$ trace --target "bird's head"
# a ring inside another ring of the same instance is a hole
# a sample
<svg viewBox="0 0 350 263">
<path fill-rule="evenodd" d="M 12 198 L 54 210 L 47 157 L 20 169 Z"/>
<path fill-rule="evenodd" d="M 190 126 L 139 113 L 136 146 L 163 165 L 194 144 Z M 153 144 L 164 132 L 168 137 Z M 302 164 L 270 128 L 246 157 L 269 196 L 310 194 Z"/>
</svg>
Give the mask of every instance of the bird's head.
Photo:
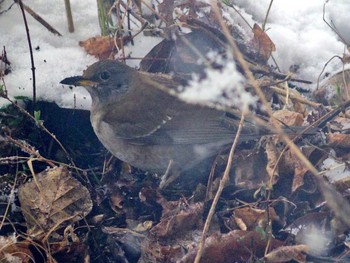
<svg viewBox="0 0 350 263">
<path fill-rule="evenodd" d="M 81 86 L 85 87 L 92 97 L 93 103 L 97 103 L 101 102 L 108 103 L 112 97 L 115 102 L 120 99 L 127 93 L 129 89 L 130 75 L 137 72 L 125 65 L 117 61 L 111 60 L 103 60 L 95 63 L 88 67 L 84 72 L 82 76 L 77 76 L 66 78 L 59 83 L 67 85 Z"/>
</svg>

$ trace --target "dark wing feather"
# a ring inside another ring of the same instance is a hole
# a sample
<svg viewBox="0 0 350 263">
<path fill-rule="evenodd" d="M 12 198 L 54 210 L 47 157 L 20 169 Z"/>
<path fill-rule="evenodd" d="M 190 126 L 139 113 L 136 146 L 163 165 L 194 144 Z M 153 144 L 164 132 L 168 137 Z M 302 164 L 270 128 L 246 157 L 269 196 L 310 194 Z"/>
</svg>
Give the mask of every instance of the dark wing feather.
<svg viewBox="0 0 350 263">
<path fill-rule="evenodd" d="M 141 73 L 131 81 L 137 81 L 138 85 L 142 82 L 143 88 L 141 89 L 132 83 L 128 84 L 136 88 L 131 94 L 149 103 L 135 105 L 135 100 L 126 97 L 123 101 L 118 102 L 118 105 L 104 115 L 102 121 L 108 124 L 118 137 L 125 139 L 134 144 L 150 144 L 165 145 L 169 144 L 182 145 L 219 143 L 217 142 L 228 143 L 233 141 L 238 125 L 239 120 L 233 117 L 228 117 L 224 112 L 198 105 L 187 104 L 171 94 L 179 84 L 170 78 L 163 75 Z M 246 127 L 244 133 L 255 136 L 259 133 L 257 127 L 251 124 Z"/>
</svg>

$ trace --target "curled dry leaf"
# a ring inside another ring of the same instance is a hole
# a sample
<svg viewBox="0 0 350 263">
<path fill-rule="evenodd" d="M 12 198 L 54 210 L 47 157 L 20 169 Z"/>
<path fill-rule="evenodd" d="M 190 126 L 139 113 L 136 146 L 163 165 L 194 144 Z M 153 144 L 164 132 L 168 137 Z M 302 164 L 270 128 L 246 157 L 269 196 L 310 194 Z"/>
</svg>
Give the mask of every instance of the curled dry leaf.
<svg viewBox="0 0 350 263">
<path fill-rule="evenodd" d="M 33 235 L 46 234 L 55 227 L 61 227 L 81 219 L 89 213 L 92 209 L 92 203 L 90 195 L 88 191 L 80 182 L 73 178 L 65 167 L 56 167 L 44 171 L 35 175 L 33 181 L 27 183 L 21 186 L 18 194 L 21 207 L 23 213 L 28 227 L 28 232 Z"/>
<path fill-rule="evenodd" d="M 254 24 L 253 28 L 253 32 L 254 36 L 251 42 L 252 47 L 256 50 L 257 55 L 262 61 L 267 62 L 267 61 L 270 57 L 273 51 L 277 51 L 274 44 L 270 38 L 261 28 L 258 24 Z"/>
<path fill-rule="evenodd" d="M 264 257 L 266 263 L 267 262 L 286 262 L 288 261 L 295 260 L 298 262 L 306 262 L 306 257 L 305 253 L 307 253 L 309 249 L 307 245 L 296 245 L 294 246 L 283 246 L 276 249 L 272 251 Z"/>
</svg>

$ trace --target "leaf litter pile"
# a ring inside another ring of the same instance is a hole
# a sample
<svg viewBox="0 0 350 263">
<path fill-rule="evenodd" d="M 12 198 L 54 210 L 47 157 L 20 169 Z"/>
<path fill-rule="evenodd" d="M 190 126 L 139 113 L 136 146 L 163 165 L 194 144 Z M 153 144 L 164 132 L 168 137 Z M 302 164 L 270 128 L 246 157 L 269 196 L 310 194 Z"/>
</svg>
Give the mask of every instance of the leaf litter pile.
<svg viewBox="0 0 350 263">
<path fill-rule="evenodd" d="M 102 147 L 93 132 L 87 111 L 61 109 L 51 103 L 43 102 L 34 103 L 21 98 L 1 110 L 0 158 L 1 214 L 0 258 L 2 262 L 304 262 L 350 262 L 349 245 L 350 209 L 348 194 L 350 186 L 348 165 L 350 152 L 348 96 L 347 82 L 350 78 L 348 70 L 331 77 L 313 93 L 304 88 L 308 81 L 294 78 L 292 73 L 279 72 L 277 65 L 272 66 L 268 64 L 274 51 L 278 49 L 260 25 L 253 25 L 251 34 L 244 34 L 239 26 L 223 19 L 225 13 L 235 9 L 227 3 L 215 7 L 199 1 L 178 2 L 173 0 L 166 0 L 148 15 L 141 13 L 143 3 L 128 7 L 122 3 L 116 4 L 109 15 L 118 14 L 116 21 L 125 25 L 109 36 L 95 37 L 80 43 L 88 53 L 102 59 L 121 55 L 124 46 L 133 45 L 133 38 L 138 34 L 156 34 L 165 38 L 141 60 L 140 71 L 169 74 L 187 85 L 195 73 L 200 81 L 208 78 L 208 67 L 221 72 L 224 66 L 212 57 L 235 60 L 237 69 L 246 76 L 245 90 L 257 98 L 256 104 L 246 116 L 271 128 L 271 134 L 280 133 L 278 126 L 306 126 L 299 136 L 289 138 L 284 134 L 267 136 L 237 145 L 233 157 L 228 154 L 230 149 L 222 149 L 213 162 L 199 166 L 175 179 L 166 187 L 160 188 L 161 175 L 146 173 L 114 158 Z M 224 102 L 233 99 L 225 90 L 207 106 L 223 107 L 228 111 L 235 111 Z M 138 20 L 141 25 L 137 33 L 129 34 L 128 19 Z M 11 59 L 4 52 L 0 58 L 8 67 L 1 74 L 11 74 L 9 67 Z M 1 85 L 1 96 L 7 99 L 5 86 Z M 36 114 L 33 118 L 29 113 L 34 107 Z M 307 131 L 311 130 L 318 129 L 316 134 Z M 232 162 L 230 169 L 225 168 Z"/>
</svg>

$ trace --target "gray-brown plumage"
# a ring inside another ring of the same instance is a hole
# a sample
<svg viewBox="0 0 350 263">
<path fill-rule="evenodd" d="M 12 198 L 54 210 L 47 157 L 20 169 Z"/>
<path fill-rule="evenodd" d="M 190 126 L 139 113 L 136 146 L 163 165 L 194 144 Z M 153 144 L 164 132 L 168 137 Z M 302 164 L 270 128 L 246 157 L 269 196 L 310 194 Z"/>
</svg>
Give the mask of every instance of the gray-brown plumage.
<svg viewBox="0 0 350 263">
<path fill-rule="evenodd" d="M 166 171 L 170 161 L 172 161 L 172 169 L 179 171 L 187 170 L 206 158 L 214 156 L 226 145 L 232 143 L 238 124 L 238 119 L 228 115 L 224 112 L 202 106 L 188 104 L 169 94 L 164 89 L 174 89 L 179 84 L 161 75 L 152 75 L 139 72 L 117 61 L 105 60 L 91 65 L 82 76 L 67 78 L 62 81 L 63 84 L 84 86 L 92 96 L 91 122 L 97 137 L 108 150 L 119 159 L 143 170 L 162 173 Z M 249 140 L 267 132 L 260 130 L 257 126 L 246 122 L 242 133 L 241 140 Z"/>
</svg>

